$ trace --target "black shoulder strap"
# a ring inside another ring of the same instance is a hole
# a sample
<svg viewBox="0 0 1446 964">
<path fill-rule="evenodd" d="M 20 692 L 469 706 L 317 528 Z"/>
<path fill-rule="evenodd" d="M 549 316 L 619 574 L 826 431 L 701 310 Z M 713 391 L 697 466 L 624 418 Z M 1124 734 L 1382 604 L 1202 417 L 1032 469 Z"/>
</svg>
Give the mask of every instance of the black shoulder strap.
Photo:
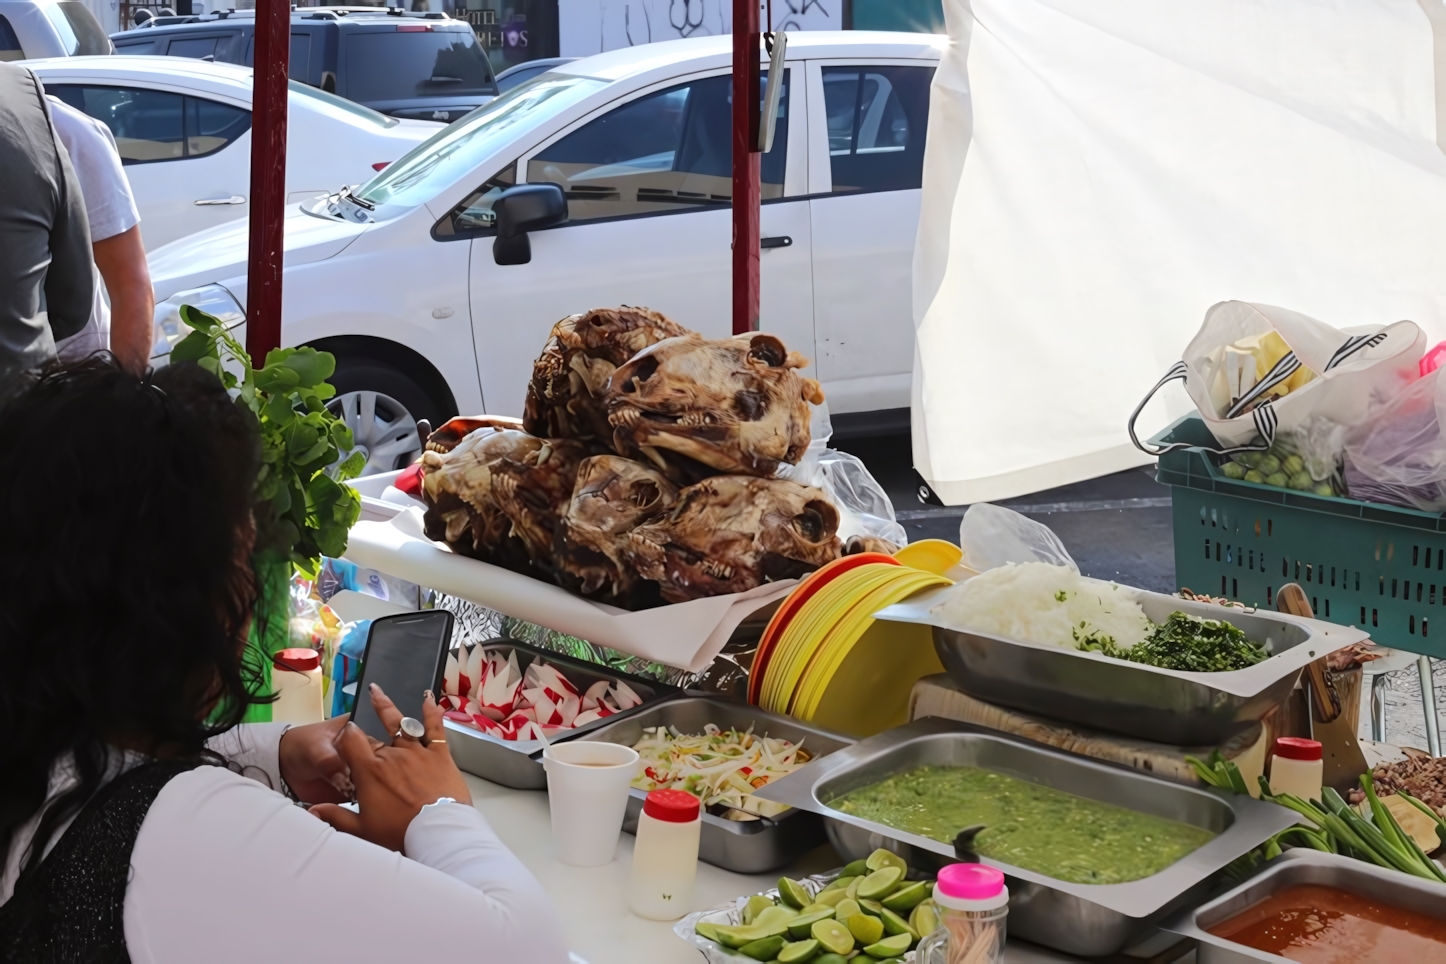
<svg viewBox="0 0 1446 964">
<path fill-rule="evenodd" d="M 33 873 L 19 882 L 11 899 L 0 907 L 0 960 L 22 964 L 128 964 L 123 922 L 124 897 L 130 874 L 132 851 L 141 826 L 158 793 L 172 778 L 199 765 L 197 761 L 154 762 L 136 767 L 105 785 L 85 807 Z"/>
</svg>

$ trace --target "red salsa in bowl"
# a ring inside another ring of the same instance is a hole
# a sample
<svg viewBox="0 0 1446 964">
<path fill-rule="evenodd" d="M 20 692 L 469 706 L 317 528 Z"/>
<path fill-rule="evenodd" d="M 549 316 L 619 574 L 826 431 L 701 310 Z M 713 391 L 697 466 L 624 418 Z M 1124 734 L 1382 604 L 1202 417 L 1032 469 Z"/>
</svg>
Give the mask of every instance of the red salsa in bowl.
<svg viewBox="0 0 1446 964">
<path fill-rule="evenodd" d="M 1210 933 L 1230 941 L 1305 964 L 1354 964 L 1371 961 L 1423 964 L 1446 961 L 1446 921 L 1386 904 L 1336 888 L 1318 885 L 1298 885 L 1281 890 L 1230 919 L 1207 929 Z"/>
</svg>

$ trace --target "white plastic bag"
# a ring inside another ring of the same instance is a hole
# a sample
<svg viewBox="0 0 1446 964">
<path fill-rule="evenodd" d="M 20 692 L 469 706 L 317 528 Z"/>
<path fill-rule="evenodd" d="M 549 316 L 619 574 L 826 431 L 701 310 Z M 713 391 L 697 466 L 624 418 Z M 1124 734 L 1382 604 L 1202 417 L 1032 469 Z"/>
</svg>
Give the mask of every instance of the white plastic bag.
<svg viewBox="0 0 1446 964">
<path fill-rule="evenodd" d="M 778 477 L 821 488 L 840 512 L 839 537 L 846 543 L 855 536 L 880 538 L 901 547 L 908 544 L 907 531 L 897 522 L 890 499 L 862 461 L 855 456 L 828 448 L 831 431 L 831 422 L 826 405 L 813 406 L 811 424 L 812 439 L 806 453 L 797 465 L 783 465 L 777 472 Z"/>
<path fill-rule="evenodd" d="M 1350 432 L 1346 439 L 1346 473 L 1351 495 L 1356 498 L 1412 507 L 1431 512 L 1446 512 L 1446 436 L 1441 425 L 1446 414 L 1446 380 L 1438 369 L 1417 380 L 1384 406 L 1365 424 Z"/>
<path fill-rule="evenodd" d="M 964 564 L 980 573 L 1010 563 L 1042 562 L 1065 567 L 1078 574 L 1079 568 L 1055 533 L 1048 527 L 1010 509 L 988 503 L 979 503 L 971 506 L 964 514 L 960 528 L 960 545 L 964 552 Z"/>
<path fill-rule="evenodd" d="M 1347 426 L 1361 425 L 1373 411 L 1418 376 L 1418 364 L 1426 346 L 1426 336 L 1414 322 L 1402 321 L 1386 326 L 1363 326 L 1340 330 L 1303 314 L 1274 306 L 1231 301 L 1214 304 L 1178 362 L 1135 409 L 1128 422 L 1129 435 L 1138 449 L 1157 456 L 1183 444 L 1157 449 L 1139 442 L 1134 423 L 1150 398 L 1167 382 L 1182 379 L 1203 420 L 1225 452 L 1269 449 L 1279 432 L 1295 430 L 1313 415 Z M 1259 379 L 1247 356 L 1232 346 L 1273 333 L 1278 334 L 1289 350 Z M 1287 381 L 1299 380 L 1302 367 L 1314 376 L 1281 396 L 1272 397 Z"/>
</svg>

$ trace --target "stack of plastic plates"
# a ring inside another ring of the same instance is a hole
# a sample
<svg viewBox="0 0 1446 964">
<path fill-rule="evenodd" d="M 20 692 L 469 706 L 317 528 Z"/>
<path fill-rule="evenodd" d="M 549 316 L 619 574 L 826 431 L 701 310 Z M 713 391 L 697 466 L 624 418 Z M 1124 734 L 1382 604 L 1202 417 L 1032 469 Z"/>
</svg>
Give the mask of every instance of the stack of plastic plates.
<svg viewBox="0 0 1446 964">
<path fill-rule="evenodd" d="M 900 559 L 872 552 L 841 558 L 811 575 L 785 600 L 765 630 L 750 675 L 749 700 L 764 708 L 860 737 L 906 722 L 909 693 L 919 677 L 942 671 L 927 627 L 911 624 L 874 621 L 873 614 L 920 591 L 951 583 L 938 572 L 906 565 Z M 925 558 L 930 569 L 943 569 L 957 561 L 958 547 L 901 553 L 910 563 Z"/>
</svg>

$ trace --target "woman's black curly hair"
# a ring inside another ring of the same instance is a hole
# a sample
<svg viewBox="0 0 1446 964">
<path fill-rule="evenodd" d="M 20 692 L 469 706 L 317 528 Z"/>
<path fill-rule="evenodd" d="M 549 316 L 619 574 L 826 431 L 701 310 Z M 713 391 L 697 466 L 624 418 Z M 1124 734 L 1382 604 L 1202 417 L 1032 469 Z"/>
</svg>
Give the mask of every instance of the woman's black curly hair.
<svg viewBox="0 0 1446 964">
<path fill-rule="evenodd" d="M 44 806 L 53 764 L 71 756 L 79 783 L 46 809 L 25 859 L 24 873 L 34 870 L 57 826 L 83 806 L 118 759 L 116 746 L 162 756 L 204 756 L 207 738 L 238 723 L 249 703 L 241 654 L 257 590 L 251 567 L 252 493 L 259 465 L 259 443 L 254 417 L 234 404 L 217 378 L 194 364 L 166 367 L 145 378 L 126 373 L 105 356 L 53 368 L 0 404 L 0 793 L 0 855 L 8 851 L 13 832 Z"/>
</svg>

